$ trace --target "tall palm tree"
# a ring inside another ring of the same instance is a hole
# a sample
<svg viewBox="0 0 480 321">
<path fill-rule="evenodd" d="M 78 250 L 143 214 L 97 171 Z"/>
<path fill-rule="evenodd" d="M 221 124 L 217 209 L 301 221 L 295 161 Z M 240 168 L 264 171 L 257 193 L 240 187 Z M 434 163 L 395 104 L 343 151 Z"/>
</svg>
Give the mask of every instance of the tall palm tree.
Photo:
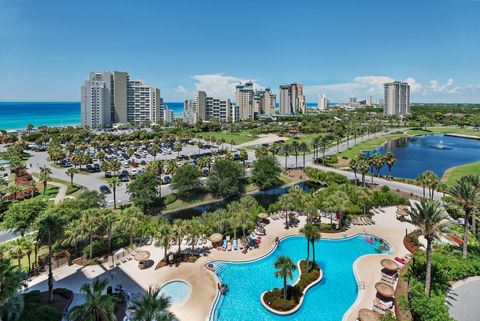
<svg viewBox="0 0 480 321">
<path fill-rule="evenodd" d="M 302 153 L 303 161 L 303 168 L 305 168 L 305 158 L 306 154 L 309 150 L 308 144 L 302 141 L 299 145 L 298 147 L 298 151 Z"/>
<path fill-rule="evenodd" d="M 164 257 L 165 263 L 167 260 L 167 253 L 170 246 L 169 247 L 170 239 L 171 241 L 173 235 L 172 231 L 172 227 L 167 219 L 160 221 L 159 227 L 155 236 L 157 240 L 156 246 L 162 246 L 164 249 Z"/>
<path fill-rule="evenodd" d="M 466 180 L 460 179 L 457 184 L 451 188 L 450 193 L 456 200 L 459 206 L 461 206 L 464 212 L 464 219 L 465 221 L 464 226 L 463 249 L 463 257 L 467 260 L 468 254 L 468 231 L 469 219 L 471 214 L 477 207 L 477 205 L 480 200 L 480 192 L 476 191 L 475 187 Z"/>
<path fill-rule="evenodd" d="M 473 186 L 478 193 L 480 193 L 480 175 L 468 175 L 463 177 L 460 179 L 466 180 Z M 475 207 L 471 214 L 472 216 L 472 232 L 476 237 L 477 233 L 477 227 L 476 223 L 478 210 L 478 207 L 479 206 Z"/>
<path fill-rule="evenodd" d="M 451 219 L 439 201 L 422 199 L 420 203 L 416 203 L 409 212 L 411 219 L 411 223 L 420 229 L 427 242 L 426 255 L 427 260 L 426 269 L 425 294 L 430 295 L 431 281 L 432 253 L 432 244 L 434 239 L 439 237 L 442 233 L 447 232 L 447 226 L 451 223 Z"/>
<path fill-rule="evenodd" d="M 92 247 L 93 240 L 93 236 L 95 232 L 99 227 L 101 223 L 101 216 L 100 209 L 96 208 L 92 208 L 82 211 L 79 221 L 79 225 L 82 226 L 84 231 L 88 234 L 89 254 L 90 261 L 93 257 L 93 245 Z"/>
<path fill-rule="evenodd" d="M 104 293 L 109 281 L 106 279 L 96 279 L 90 284 L 86 283 L 81 286 L 81 290 L 85 295 L 85 303 L 72 308 L 69 314 L 69 320 L 74 321 L 116 321 L 115 310 L 116 303 L 115 301 L 115 297 Z"/>
<path fill-rule="evenodd" d="M 244 169 L 245 167 L 245 163 L 248 159 L 248 154 L 246 150 L 245 149 L 241 149 L 239 155 L 240 159 L 242 162 Z"/>
<path fill-rule="evenodd" d="M 355 185 L 357 185 L 357 174 L 359 165 L 359 161 L 358 158 L 352 158 L 351 160 L 350 158 L 349 165 L 350 167 L 354 173 L 355 177 Z"/>
<path fill-rule="evenodd" d="M 372 159 L 372 164 L 376 170 L 377 177 L 379 177 L 379 173 L 381 169 L 384 165 L 385 163 L 385 159 L 383 155 L 378 153 L 376 153 L 371 157 Z"/>
<path fill-rule="evenodd" d="M 313 231 L 312 230 L 310 235 L 309 235 L 312 248 L 312 258 L 313 266 L 317 265 L 316 264 L 315 247 L 315 242 L 319 241 L 321 238 L 321 236 L 320 231 L 318 226 L 314 226 Z"/>
<path fill-rule="evenodd" d="M 310 239 L 312 238 L 313 234 L 316 234 L 317 232 L 315 227 L 313 224 L 307 223 L 300 231 L 300 233 L 304 234 L 305 237 L 307 242 L 307 248 L 306 267 L 307 273 L 309 272 L 310 268 Z"/>
<path fill-rule="evenodd" d="M 18 269 L 20 272 L 22 268 L 21 265 L 21 260 L 24 256 L 25 255 L 24 250 L 25 245 L 24 244 L 24 238 L 17 238 L 17 239 L 13 241 L 13 246 L 10 251 L 13 257 L 16 257 L 18 262 Z"/>
<path fill-rule="evenodd" d="M 109 179 L 109 186 L 112 190 L 113 195 L 113 199 L 114 211 L 117 207 L 116 208 L 117 203 L 116 196 L 117 187 L 121 185 L 121 181 L 119 177 L 115 176 Z"/>
<path fill-rule="evenodd" d="M 289 155 L 292 151 L 291 145 L 289 144 L 285 144 L 282 146 L 282 150 L 285 156 L 285 172 L 288 168 L 288 164 L 287 163 Z"/>
<path fill-rule="evenodd" d="M 47 186 L 48 183 L 51 179 L 52 170 L 46 166 L 42 166 L 44 167 L 40 167 L 40 173 L 39 178 L 40 180 L 43 184 L 43 195 L 45 195 L 46 194 Z"/>
<path fill-rule="evenodd" d="M 275 270 L 276 268 L 275 274 L 274 272 L 275 277 L 279 277 L 283 278 L 284 287 L 283 288 L 283 297 L 286 301 L 287 297 L 287 278 L 292 279 L 293 277 L 293 272 L 297 269 L 296 264 L 288 257 L 283 255 L 278 257 L 274 264 Z"/>
<path fill-rule="evenodd" d="M 154 144 L 151 148 L 151 150 L 150 150 L 153 155 L 154 159 L 155 162 L 156 158 L 157 154 L 161 151 L 159 146 L 156 144 Z"/>
<path fill-rule="evenodd" d="M 392 168 L 395 163 L 397 160 L 396 156 L 390 151 L 384 155 L 385 163 L 387 165 L 389 173 L 389 177 L 392 177 Z"/>
<path fill-rule="evenodd" d="M 162 197 L 161 188 L 162 181 L 161 174 L 162 176 L 164 170 L 165 162 L 164 160 L 153 160 L 155 161 L 149 163 L 147 166 L 148 170 L 155 174 L 157 178 L 159 184 L 158 191 L 158 197 L 160 198 Z"/>
<path fill-rule="evenodd" d="M 429 193 L 429 199 L 433 199 L 435 191 L 440 183 L 440 181 L 438 177 L 433 171 L 429 170 L 426 171 L 422 173 L 424 176 L 425 180 L 425 184 L 428 188 Z"/>
<path fill-rule="evenodd" d="M 29 236 L 24 237 L 24 241 L 23 246 L 24 246 L 23 250 L 26 256 L 27 256 L 28 266 L 28 274 L 29 272 L 30 274 L 32 265 L 31 264 L 31 255 L 33 251 L 35 246 L 33 237 L 31 235 L 27 235 Z"/>
<path fill-rule="evenodd" d="M 99 215 L 100 213 L 100 219 L 102 224 L 105 228 L 107 233 L 108 247 L 108 252 L 112 257 L 112 266 L 114 262 L 113 260 L 112 243 L 112 238 L 113 232 L 117 225 L 118 220 L 118 216 L 115 212 L 110 209 L 101 209 Z"/>
<path fill-rule="evenodd" d="M 74 177 L 78 172 L 75 168 L 71 167 L 65 172 L 70 178 L 70 184 L 73 188 L 74 184 L 74 180 L 73 182 Z"/>
<path fill-rule="evenodd" d="M 37 224 L 38 228 L 38 236 L 40 241 L 48 246 L 48 282 L 49 302 L 52 303 L 53 301 L 53 277 L 52 266 L 53 246 L 54 242 L 60 238 L 63 233 L 63 229 L 64 223 L 62 217 L 56 213 L 56 207 L 47 210 L 42 216 L 40 216 Z"/>
<path fill-rule="evenodd" d="M 366 174 L 368 173 L 369 169 L 368 161 L 366 157 L 362 154 L 361 154 L 357 157 L 358 165 L 358 169 L 360 172 L 362 176 L 362 184 L 364 188 L 366 185 Z"/>
<path fill-rule="evenodd" d="M 186 231 L 186 221 L 181 219 L 175 219 L 173 222 L 172 230 L 172 234 L 173 234 L 178 243 L 178 255 L 180 255 L 181 251 L 181 242 L 184 235 Z"/>
<path fill-rule="evenodd" d="M 160 297 L 160 290 L 155 288 L 155 290 L 150 287 L 147 293 L 140 299 L 132 300 L 130 309 L 133 311 L 134 317 L 131 319 L 134 321 L 171 321 L 175 319 L 173 313 L 169 312 L 168 309 L 170 305 L 170 299 L 162 294 Z"/>
<path fill-rule="evenodd" d="M 187 227 L 188 231 L 191 238 L 192 253 L 191 254 L 193 257 L 195 248 L 196 241 L 196 237 L 202 233 L 203 229 L 203 223 L 201 218 L 197 216 L 198 217 L 194 217 L 187 221 L 188 222 Z"/>
<path fill-rule="evenodd" d="M 121 211 L 120 214 L 119 226 L 123 228 L 128 231 L 129 237 L 129 246 L 131 247 L 133 244 L 133 240 L 135 229 L 137 229 L 140 223 L 144 221 L 144 217 L 143 213 L 141 209 L 135 206 L 131 206 L 126 209 Z"/>
</svg>

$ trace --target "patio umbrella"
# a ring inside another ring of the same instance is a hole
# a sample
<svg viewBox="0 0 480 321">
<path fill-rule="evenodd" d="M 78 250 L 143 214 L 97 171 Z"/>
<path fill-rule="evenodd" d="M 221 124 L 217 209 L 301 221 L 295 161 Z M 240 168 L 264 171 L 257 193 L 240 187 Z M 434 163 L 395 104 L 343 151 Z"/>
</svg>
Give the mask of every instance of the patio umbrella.
<svg viewBox="0 0 480 321">
<path fill-rule="evenodd" d="M 381 265 L 386 269 L 390 271 L 397 271 L 399 268 L 398 264 L 393 261 L 394 260 L 386 259 L 382 259 L 381 261 Z"/>
<path fill-rule="evenodd" d="M 299 217 L 298 213 L 292 212 L 290 212 L 289 215 L 290 218 L 298 218 Z"/>
<path fill-rule="evenodd" d="M 219 233 L 216 233 L 212 234 L 209 238 L 209 239 L 212 243 L 216 243 L 222 241 L 223 237 L 223 235 Z"/>
<path fill-rule="evenodd" d="M 394 295 L 394 290 L 391 286 L 387 284 L 382 282 L 379 282 L 375 284 L 375 288 L 380 295 L 387 298 L 392 298 Z"/>
<path fill-rule="evenodd" d="M 266 213 L 262 213 L 264 212 L 258 214 L 258 218 L 262 219 L 266 219 L 268 216 L 268 214 Z"/>
<path fill-rule="evenodd" d="M 150 256 L 150 252 L 146 251 L 138 251 L 134 256 L 135 260 L 139 261 L 143 261 L 147 260 Z"/>
<path fill-rule="evenodd" d="M 364 309 L 360 309 L 358 315 L 358 320 L 361 321 L 379 321 L 379 319 L 378 317 L 372 310 L 363 308 Z"/>
</svg>

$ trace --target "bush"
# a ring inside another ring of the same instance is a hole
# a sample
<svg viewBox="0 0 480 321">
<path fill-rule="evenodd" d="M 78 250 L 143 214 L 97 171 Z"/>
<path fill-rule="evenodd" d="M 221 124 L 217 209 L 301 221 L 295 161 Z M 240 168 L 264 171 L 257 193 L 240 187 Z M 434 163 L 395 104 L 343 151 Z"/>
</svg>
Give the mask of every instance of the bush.
<svg viewBox="0 0 480 321">
<path fill-rule="evenodd" d="M 331 155 L 323 157 L 322 157 L 317 160 L 318 163 L 323 163 L 327 165 L 332 165 L 338 163 L 338 157 L 335 155 Z"/>
<path fill-rule="evenodd" d="M 164 204 L 165 206 L 173 203 L 177 200 L 177 197 L 175 193 L 171 193 L 173 194 L 170 194 L 164 197 Z"/>
<path fill-rule="evenodd" d="M 387 185 L 383 185 L 381 189 L 382 190 L 380 191 L 385 193 L 390 191 L 390 189 Z"/>
</svg>

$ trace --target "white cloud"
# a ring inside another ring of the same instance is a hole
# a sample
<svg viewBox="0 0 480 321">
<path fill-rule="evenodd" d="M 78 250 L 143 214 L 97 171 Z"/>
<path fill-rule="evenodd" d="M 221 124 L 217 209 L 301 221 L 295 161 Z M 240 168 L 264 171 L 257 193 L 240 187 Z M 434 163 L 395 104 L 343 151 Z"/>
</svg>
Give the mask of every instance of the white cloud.
<svg viewBox="0 0 480 321">
<path fill-rule="evenodd" d="M 368 95 L 379 97 L 383 96 L 383 84 L 394 81 L 394 78 L 387 76 L 359 76 L 348 82 L 324 85 L 306 86 L 304 90 L 308 101 L 314 101 L 318 95 L 325 94 L 334 101 L 345 101 L 350 97 L 354 96 L 363 99 Z M 480 85 L 470 85 L 462 87 L 455 84 L 453 79 L 448 79 L 445 84 L 433 79 L 427 84 L 422 84 L 412 77 L 408 77 L 402 81 L 406 81 L 410 85 L 412 100 L 415 101 L 414 99 L 438 101 L 439 98 L 453 101 L 458 100 L 463 100 L 467 97 L 480 97 Z"/>
<path fill-rule="evenodd" d="M 248 81 L 248 80 L 232 76 L 227 76 L 223 74 L 206 74 L 202 75 L 195 75 L 191 77 L 195 82 L 195 90 L 201 90 L 206 91 L 209 96 L 217 97 L 224 99 L 235 99 L 235 88 L 237 84 L 242 83 Z M 253 81 L 254 88 L 258 88 L 263 87 L 254 81 Z"/>
<path fill-rule="evenodd" d="M 176 87 L 175 90 L 176 93 L 184 95 L 189 94 L 189 90 L 187 90 L 184 86 L 180 85 Z"/>
</svg>

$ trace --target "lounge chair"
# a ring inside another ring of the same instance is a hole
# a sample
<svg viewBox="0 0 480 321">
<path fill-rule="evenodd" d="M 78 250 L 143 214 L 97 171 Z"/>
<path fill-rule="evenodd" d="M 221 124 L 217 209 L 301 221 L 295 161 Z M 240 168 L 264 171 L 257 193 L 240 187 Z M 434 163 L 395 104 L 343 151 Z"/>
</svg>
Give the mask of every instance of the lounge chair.
<svg viewBox="0 0 480 321">
<path fill-rule="evenodd" d="M 232 244 L 229 240 L 227 243 L 227 251 L 231 251 L 232 249 Z"/>
<path fill-rule="evenodd" d="M 237 241 L 237 242 L 239 249 L 243 249 L 244 248 L 243 243 L 239 238 Z"/>
<path fill-rule="evenodd" d="M 238 248 L 237 244 L 237 240 L 235 238 L 233 241 L 233 250 L 237 250 Z"/>
<path fill-rule="evenodd" d="M 225 239 L 224 238 L 223 243 L 222 250 L 225 251 L 227 247 L 227 240 Z"/>
</svg>

